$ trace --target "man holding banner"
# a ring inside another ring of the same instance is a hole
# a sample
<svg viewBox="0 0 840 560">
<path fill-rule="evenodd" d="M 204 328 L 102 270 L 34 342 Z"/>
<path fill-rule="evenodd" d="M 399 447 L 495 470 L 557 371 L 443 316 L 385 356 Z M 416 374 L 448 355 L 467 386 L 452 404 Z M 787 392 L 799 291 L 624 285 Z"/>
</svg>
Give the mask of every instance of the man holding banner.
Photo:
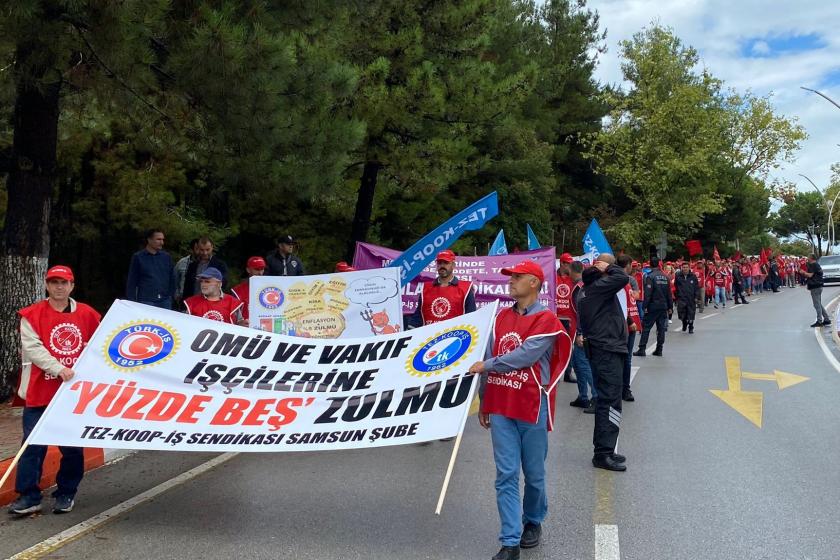
<svg viewBox="0 0 840 560">
<path fill-rule="evenodd" d="M 533 261 L 526 261 L 502 270 L 509 278 L 510 295 L 517 301 L 515 305 L 500 312 L 495 320 L 492 350 L 488 349 L 488 359 L 477 362 L 470 367 L 470 373 L 482 374 L 482 399 L 479 420 L 482 426 L 490 429 L 496 467 L 496 485 L 497 503 L 501 524 L 499 539 L 502 547 L 492 560 L 518 560 L 521 548 L 531 548 L 540 544 L 541 526 L 548 509 L 545 481 L 545 461 L 548 443 L 548 431 L 552 429 L 556 385 L 569 360 L 571 340 L 555 315 L 539 302 L 538 298 L 544 279 L 542 268 Z M 525 482 L 524 499 L 519 494 L 519 470 L 524 473 Z"/>
<path fill-rule="evenodd" d="M 19 311 L 23 368 L 18 393 L 25 402 L 23 413 L 23 438 L 25 442 L 63 382 L 68 381 L 76 374 L 72 368 L 100 323 L 100 314 L 89 306 L 70 298 L 74 285 L 73 271 L 67 266 L 54 266 L 46 273 L 46 287 L 48 298 Z M 41 510 L 42 493 L 39 484 L 47 448 L 43 445 L 28 445 L 21 455 L 16 476 L 15 490 L 21 495 L 10 507 L 9 514 L 27 515 Z M 60 446 L 62 457 L 56 479 L 57 487 L 54 493 L 53 513 L 66 513 L 72 510 L 77 489 L 85 471 L 83 449 L 79 447 Z"/>
<path fill-rule="evenodd" d="M 459 280 L 454 274 L 456 254 L 450 250 L 443 250 L 437 256 L 437 278 L 431 283 L 421 284 L 422 289 L 419 295 L 418 306 L 408 321 L 408 328 L 414 328 L 436 323 L 472 312 L 476 310 L 474 291 L 471 282 L 464 280 Z"/>
</svg>

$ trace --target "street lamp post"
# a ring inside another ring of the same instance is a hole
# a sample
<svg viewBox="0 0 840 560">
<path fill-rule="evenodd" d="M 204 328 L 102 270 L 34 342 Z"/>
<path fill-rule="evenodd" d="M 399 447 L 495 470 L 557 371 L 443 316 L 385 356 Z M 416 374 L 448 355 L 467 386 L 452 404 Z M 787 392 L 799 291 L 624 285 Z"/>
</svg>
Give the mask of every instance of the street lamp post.
<svg viewBox="0 0 840 560">
<path fill-rule="evenodd" d="M 826 232 L 829 244 L 828 250 L 830 255 L 833 245 L 833 238 L 834 230 L 832 220 L 832 213 L 834 202 L 836 201 L 837 197 L 829 204 L 826 198 L 826 194 L 807 176 L 800 173 L 798 175 L 806 179 L 822 197 L 828 206 L 828 220 Z"/>
</svg>

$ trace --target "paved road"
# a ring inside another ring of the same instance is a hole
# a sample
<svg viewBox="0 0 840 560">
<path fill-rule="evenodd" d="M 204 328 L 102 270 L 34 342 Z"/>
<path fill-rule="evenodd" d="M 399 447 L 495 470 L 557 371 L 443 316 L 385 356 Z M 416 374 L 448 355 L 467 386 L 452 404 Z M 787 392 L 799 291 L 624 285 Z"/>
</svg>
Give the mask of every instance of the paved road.
<svg viewBox="0 0 840 560">
<path fill-rule="evenodd" d="M 622 560 L 834 559 L 838 557 L 837 506 L 840 501 L 840 476 L 837 427 L 840 417 L 834 395 L 840 392 L 840 376 L 823 354 L 809 325 L 813 311 L 804 288 L 764 295 L 752 305 L 701 314 L 695 335 L 669 332 L 664 358 L 636 358 L 635 403 L 626 403 L 619 449 L 628 456 L 629 471 L 618 475 L 590 467 L 592 418 L 564 405 L 576 396 L 572 385 L 561 384 L 558 430 L 552 433 L 549 455 L 550 510 L 541 547 L 523 553 L 523 559 L 612 559 L 610 550 L 596 545 L 596 531 L 617 526 Z M 50 558 L 145 559 L 149 558 L 454 559 L 490 558 L 495 552 L 498 526 L 493 487 L 493 467 L 489 436 L 471 418 L 442 516 L 432 514 L 452 443 L 345 452 L 271 454 L 242 454 L 142 504 L 46 555 Z M 140 453 L 88 475 L 72 514 L 0 521 L 0 557 L 7 557 L 213 457 L 195 454 Z M 762 393 L 761 429 L 710 392 L 728 387 L 725 357 L 739 357 L 743 373 L 773 374 L 774 369 L 810 378 L 781 391 L 772 380 L 741 378 L 742 391 Z M 840 293 L 836 287 L 825 290 L 826 302 Z"/>
</svg>

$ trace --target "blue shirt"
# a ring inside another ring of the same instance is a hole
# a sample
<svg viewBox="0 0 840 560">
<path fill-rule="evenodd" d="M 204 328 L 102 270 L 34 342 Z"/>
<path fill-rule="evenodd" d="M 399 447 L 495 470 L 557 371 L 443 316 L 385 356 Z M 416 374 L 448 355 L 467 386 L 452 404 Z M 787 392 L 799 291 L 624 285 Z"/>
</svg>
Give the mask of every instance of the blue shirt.
<svg viewBox="0 0 840 560">
<path fill-rule="evenodd" d="M 171 299 L 175 292 L 175 277 L 173 263 L 169 254 L 164 251 L 153 253 L 144 248 L 132 256 L 127 279 L 126 298 L 131 301 L 156 303 Z"/>
</svg>

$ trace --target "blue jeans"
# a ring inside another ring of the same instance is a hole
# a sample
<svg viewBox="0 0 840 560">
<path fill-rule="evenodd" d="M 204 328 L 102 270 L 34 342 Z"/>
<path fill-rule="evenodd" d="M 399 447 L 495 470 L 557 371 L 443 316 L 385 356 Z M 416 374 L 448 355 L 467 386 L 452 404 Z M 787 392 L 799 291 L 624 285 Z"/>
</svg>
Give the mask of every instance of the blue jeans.
<svg viewBox="0 0 840 560">
<path fill-rule="evenodd" d="M 721 305 L 725 306 L 726 301 L 725 286 L 715 286 L 715 295 L 714 297 L 716 305 Z"/>
<path fill-rule="evenodd" d="M 571 360 L 576 376 L 579 393 L 579 398 L 589 400 L 587 387 L 591 388 L 591 399 L 593 400 L 597 397 L 597 393 L 594 384 L 592 371 L 587 357 L 584 348 L 578 346 L 574 343 Z"/>
<path fill-rule="evenodd" d="M 538 422 L 534 424 L 494 414 L 490 415 L 492 445 L 496 467 L 496 479 L 495 484 L 497 503 L 501 524 L 499 539 L 502 546 L 519 546 L 524 523 L 541 524 L 547 515 L 548 505 L 545 481 L 545 463 L 548 445 L 548 432 L 547 428 L 548 408 L 547 398 L 543 393 Z M 520 468 L 524 474 L 524 499 L 520 499 L 519 488 L 519 478 Z"/>
<path fill-rule="evenodd" d="M 30 444 L 24 451 L 17 466 L 15 489 L 20 495 L 40 502 L 41 496 L 40 482 L 43 464 L 47 451 L 47 446 Z M 62 456 L 58 473 L 56 478 L 57 488 L 53 494 L 54 497 L 65 496 L 73 498 L 83 477 L 84 469 L 84 461 L 83 448 L 60 446 Z M 47 407 L 25 407 L 23 411 L 23 440 L 25 441 L 40 419 Z"/>
<path fill-rule="evenodd" d="M 632 361 L 632 355 L 634 348 L 636 333 L 635 331 L 628 333 L 627 349 L 628 351 L 624 361 L 623 380 L 623 389 L 625 390 L 630 389 L 630 384 Z"/>
</svg>

